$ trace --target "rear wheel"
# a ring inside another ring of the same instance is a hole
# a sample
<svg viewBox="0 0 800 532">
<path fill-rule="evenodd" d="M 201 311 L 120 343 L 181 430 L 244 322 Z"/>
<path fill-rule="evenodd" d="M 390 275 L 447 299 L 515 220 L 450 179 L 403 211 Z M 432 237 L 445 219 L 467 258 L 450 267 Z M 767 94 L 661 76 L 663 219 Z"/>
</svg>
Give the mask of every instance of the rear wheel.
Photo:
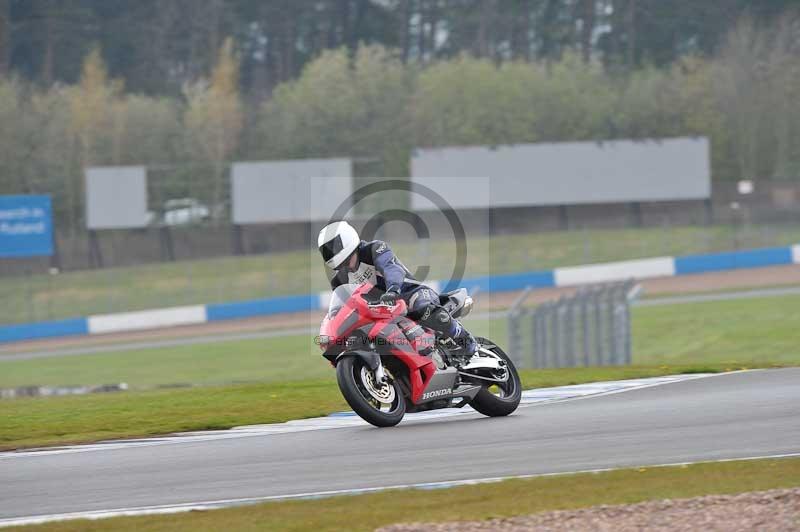
<svg viewBox="0 0 800 532">
<path fill-rule="evenodd" d="M 387 427 L 397 425 L 405 415 L 405 399 L 397 382 L 390 378 L 390 382 L 376 383 L 373 372 L 369 369 L 361 358 L 357 356 L 346 356 L 338 362 L 336 369 L 338 385 L 345 399 L 351 408 L 363 419 L 369 423 L 378 427 Z"/>
<path fill-rule="evenodd" d="M 521 400 L 521 382 L 514 364 L 505 352 L 488 339 L 477 337 L 476 339 L 485 356 L 489 354 L 504 361 L 508 372 L 507 378 L 504 382 L 488 384 L 480 390 L 470 403 L 475 410 L 487 416 L 495 417 L 508 415 L 516 410 Z"/>
</svg>

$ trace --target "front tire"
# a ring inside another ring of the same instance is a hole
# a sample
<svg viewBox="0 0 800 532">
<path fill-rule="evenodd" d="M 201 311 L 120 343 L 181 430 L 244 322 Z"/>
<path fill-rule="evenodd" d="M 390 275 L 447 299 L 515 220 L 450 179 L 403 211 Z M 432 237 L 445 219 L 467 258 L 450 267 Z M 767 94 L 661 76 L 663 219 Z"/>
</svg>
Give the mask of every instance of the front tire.
<svg viewBox="0 0 800 532">
<path fill-rule="evenodd" d="M 371 395 L 368 389 L 374 383 L 364 382 L 364 377 L 370 378 L 371 374 L 361 358 L 357 356 L 346 356 L 339 361 L 336 367 L 337 381 L 341 392 L 348 404 L 362 419 L 377 427 L 389 427 L 397 425 L 404 417 L 406 406 L 405 398 L 400 387 L 396 381 L 383 385 L 393 387 L 393 395 L 389 389 L 381 388 L 385 392 L 389 392 L 387 396 L 391 398 L 391 403 L 383 403 Z"/>
<path fill-rule="evenodd" d="M 471 401 L 470 406 L 480 413 L 492 417 L 507 416 L 516 410 L 521 400 L 521 382 L 517 371 L 512 361 L 504 351 L 486 338 L 477 337 L 476 340 L 480 346 L 484 346 L 496 356 L 506 362 L 509 374 L 507 382 L 502 385 L 484 386 Z M 490 388 L 497 388 L 498 393 L 494 393 Z"/>
</svg>

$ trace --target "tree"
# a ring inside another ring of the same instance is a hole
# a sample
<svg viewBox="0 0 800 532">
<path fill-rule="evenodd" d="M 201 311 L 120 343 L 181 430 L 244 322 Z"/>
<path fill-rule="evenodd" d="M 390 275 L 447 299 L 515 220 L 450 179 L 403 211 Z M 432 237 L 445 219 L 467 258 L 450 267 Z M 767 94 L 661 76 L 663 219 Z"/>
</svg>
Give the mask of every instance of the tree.
<svg viewBox="0 0 800 532">
<path fill-rule="evenodd" d="M 360 45 L 375 44 L 402 50 L 403 60 L 425 63 L 465 52 L 499 61 L 539 58 L 557 61 L 566 50 L 579 51 L 585 61 L 602 57 L 607 65 L 631 68 L 648 62 L 664 67 L 687 53 L 709 57 L 719 49 L 725 36 L 742 14 L 748 13 L 759 23 L 774 20 L 797 0 L 468 0 L 206 0 L 172 0 L 163 3 L 156 0 L 0 0 L 0 74 L 5 68 L 45 86 L 53 82 L 76 82 L 82 60 L 89 49 L 98 44 L 104 51 L 111 76 L 124 79 L 128 88 L 153 94 L 178 94 L 183 84 L 196 79 L 213 67 L 223 35 L 231 35 L 241 55 L 242 93 L 264 98 L 276 84 L 298 77 L 305 64 L 319 56 L 322 51 L 346 46 L 352 56 Z"/>
<path fill-rule="evenodd" d="M 307 66 L 297 81 L 280 85 L 275 91 L 273 98 L 262 106 L 256 153 L 263 157 L 294 158 L 317 156 L 347 156 L 380 157 L 387 162 L 389 175 L 397 175 L 406 170 L 407 154 L 410 138 L 406 111 L 413 88 L 410 72 L 404 68 L 400 56 L 378 46 L 360 47 L 352 62 L 345 49 L 326 52 Z"/>
<path fill-rule="evenodd" d="M 596 0 L 581 0 L 580 5 L 580 19 L 581 25 L 580 47 L 583 60 L 587 63 L 591 60 L 594 43 L 593 42 L 593 33 L 595 28 L 596 12 Z"/>
<path fill-rule="evenodd" d="M 120 80 L 110 80 L 99 48 L 95 48 L 87 56 L 84 62 L 79 84 L 71 89 L 70 107 L 72 123 L 72 129 L 76 136 L 79 144 L 82 163 L 86 166 L 104 163 L 108 157 L 107 144 L 109 129 L 113 129 L 114 115 L 114 107 L 122 97 L 123 84 Z"/>
<path fill-rule="evenodd" d="M 513 59 L 518 60 L 530 60 L 531 54 L 531 40 L 532 0 L 516 0 L 514 6 L 514 14 L 511 26 L 510 45 Z M 595 0 L 588 0 L 593 3 Z"/>
<path fill-rule="evenodd" d="M 188 137 L 190 154 L 208 162 L 212 167 L 211 184 L 213 207 L 218 210 L 223 204 L 225 190 L 225 163 L 236 153 L 243 124 L 243 110 L 239 92 L 239 61 L 234 52 L 232 39 L 226 38 L 219 50 L 218 58 L 209 81 L 202 80 L 186 87 L 185 92 L 187 107 L 184 119 Z"/>
<path fill-rule="evenodd" d="M 8 74 L 10 62 L 10 51 L 11 41 L 10 30 L 11 26 L 10 13 L 10 0 L 0 0 L 0 78 Z"/>
<path fill-rule="evenodd" d="M 731 152 L 730 133 L 724 112 L 717 97 L 715 89 L 715 78 L 716 62 L 698 56 L 689 56 L 680 59 L 670 68 L 671 78 L 676 87 L 675 91 L 679 98 L 678 109 L 683 121 L 682 134 L 705 136 L 710 139 L 712 172 L 715 179 L 733 178 L 737 175 L 735 168 L 735 157 Z"/>
<path fill-rule="evenodd" d="M 20 190 L 20 184 L 14 181 L 21 166 L 20 155 L 21 149 L 19 133 L 18 129 L 24 117 L 22 113 L 22 89 L 18 83 L 0 78 L 0 182 L 3 190 Z"/>
<path fill-rule="evenodd" d="M 120 143 L 119 115 L 117 111 L 122 95 L 123 85 L 121 81 L 110 79 L 99 48 L 94 48 L 85 58 L 79 83 L 69 90 L 70 129 L 77 146 L 78 161 L 81 169 L 93 166 L 113 163 L 114 147 Z M 81 207 L 83 203 L 83 171 L 71 175 L 73 182 L 67 197 L 71 228 L 77 228 L 78 222 L 82 217 Z"/>
<path fill-rule="evenodd" d="M 797 58 L 800 46 L 797 29 L 800 25 L 800 15 L 790 14 L 777 23 L 764 27 L 751 18 L 744 18 L 728 36 L 715 69 L 715 92 L 726 121 L 726 126 L 731 133 L 731 154 L 737 164 L 736 177 L 751 179 L 797 176 L 800 166 L 800 112 L 797 108 L 798 86 L 800 82 L 800 63 Z"/>
</svg>

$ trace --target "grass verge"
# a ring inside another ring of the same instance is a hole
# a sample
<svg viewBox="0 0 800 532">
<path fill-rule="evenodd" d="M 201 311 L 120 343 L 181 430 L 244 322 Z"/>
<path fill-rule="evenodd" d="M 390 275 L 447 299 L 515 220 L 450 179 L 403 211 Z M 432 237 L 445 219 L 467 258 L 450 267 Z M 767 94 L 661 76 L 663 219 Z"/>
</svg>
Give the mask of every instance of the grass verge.
<svg viewBox="0 0 800 532">
<path fill-rule="evenodd" d="M 293 419 L 322 416 L 347 408 L 331 373 L 330 378 L 323 380 L 132 392 L 63 397 L 20 399 L 0 401 L 0 450 L 145 436 L 192 430 L 223 429 L 241 425 L 284 422 Z M 727 371 L 740 368 L 726 364 L 696 364 L 679 366 L 579 368 L 520 371 L 524 388 L 533 388 L 684 373 Z"/>
<path fill-rule="evenodd" d="M 399 522 L 477 520 L 587 507 L 603 504 L 626 504 L 669 498 L 685 498 L 713 494 L 729 494 L 800 486 L 800 459 L 770 459 L 663 467 L 647 467 L 598 473 L 587 473 L 517 480 L 431 491 L 416 490 L 392 491 L 374 494 L 301 501 L 274 502 L 228 509 L 171 515 L 116 518 L 104 521 L 72 521 L 30 527 L 23 530 L 55 532 L 108 530 L 125 531 L 263 530 L 302 531 L 370 531 L 378 527 Z"/>
<path fill-rule="evenodd" d="M 27 360 L 0 361 L 0 388 L 5 388 L 31 385 L 44 386 L 95 385 L 125 382 L 131 387 L 142 388 L 185 383 L 196 385 L 228 384 L 238 382 L 279 382 L 327 378 L 331 373 L 331 367 L 320 355 L 320 349 L 312 343 L 313 335 L 227 341 L 69 356 L 58 356 Z"/>
<path fill-rule="evenodd" d="M 800 362 L 800 330 L 797 326 L 800 321 L 800 297 L 788 295 L 752 299 L 705 302 L 634 308 L 632 320 L 634 362 L 642 364 L 681 364 L 702 361 L 712 363 L 727 361 L 731 363 L 746 364 L 770 362 L 789 364 Z"/>
</svg>

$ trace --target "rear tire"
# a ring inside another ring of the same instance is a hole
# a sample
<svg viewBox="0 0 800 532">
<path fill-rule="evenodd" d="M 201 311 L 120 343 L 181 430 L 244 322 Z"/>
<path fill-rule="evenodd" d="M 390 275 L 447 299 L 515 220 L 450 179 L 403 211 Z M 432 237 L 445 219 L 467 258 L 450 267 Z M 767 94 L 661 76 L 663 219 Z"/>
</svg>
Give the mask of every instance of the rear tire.
<svg viewBox="0 0 800 532">
<path fill-rule="evenodd" d="M 521 382 L 516 369 L 513 363 L 506 353 L 492 342 L 484 338 L 477 337 L 476 340 L 479 345 L 493 345 L 494 347 L 488 349 L 506 362 L 509 373 L 509 377 L 506 385 L 506 389 L 501 390 L 503 395 L 497 395 L 491 392 L 487 387 L 483 387 L 472 400 L 470 404 L 476 411 L 487 416 L 494 417 L 507 416 L 516 410 L 521 400 Z"/>
<path fill-rule="evenodd" d="M 336 367 L 337 381 L 341 392 L 350 407 L 364 420 L 377 427 L 389 427 L 397 425 L 404 417 L 406 406 L 405 398 L 400 387 L 394 380 L 390 385 L 394 387 L 394 400 L 387 411 L 380 410 L 373 403 L 374 399 L 368 399 L 368 395 L 361 380 L 361 371 L 364 366 L 363 360 L 357 356 L 346 356 L 339 361 Z"/>
</svg>

